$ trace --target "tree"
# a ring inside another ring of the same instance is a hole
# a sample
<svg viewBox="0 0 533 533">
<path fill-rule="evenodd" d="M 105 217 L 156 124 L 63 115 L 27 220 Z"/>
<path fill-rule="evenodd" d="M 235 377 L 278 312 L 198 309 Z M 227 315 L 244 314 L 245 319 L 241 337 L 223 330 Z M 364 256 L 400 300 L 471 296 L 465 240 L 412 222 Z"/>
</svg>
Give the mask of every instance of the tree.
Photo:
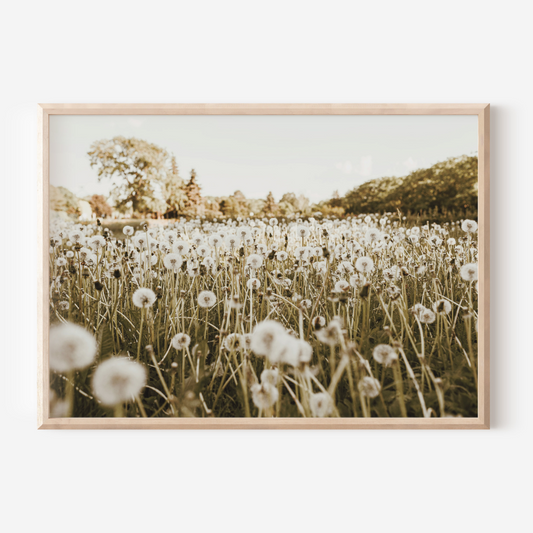
<svg viewBox="0 0 533 533">
<path fill-rule="evenodd" d="M 273 195 L 271 191 L 270 191 L 267 196 L 266 201 L 264 208 L 264 213 L 268 216 L 273 216 L 277 215 L 278 211 L 278 207 L 276 203 Z"/>
<path fill-rule="evenodd" d="M 163 201 L 159 197 L 170 167 L 170 158 L 168 152 L 156 145 L 140 139 L 118 136 L 111 139 L 96 141 L 88 152 L 91 166 L 97 170 L 99 180 L 105 178 L 112 181 L 112 188 L 111 195 L 114 200 L 116 208 L 121 211 L 131 210 L 138 213 L 145 214 L 151 212 L 165 210 Z"/>
<path fill-rule="evenodd" d="M 457 211 L 477 211 L 478 189 L 477 191 L 478 159 L 474 156 L 463 156 L 458 158 L 452 158 L 426 169 L 419 169 L 404 177 L 386 177 L 369 181 L 348 192 L 342 202 L 347 213 L 352 214 L 400 211 L 404 213 L 410 212 L 417 213 L 432 211 L 442 212 Z"/>
<path fill-rule="evenodd" d="M 112 214 L 112 209 L 107 202 L 104 196 L 95 194 L 89 199 L 89 203 L 94 214 L 98 217 L 106 217 L 106 216 L 110 217 Z"/>
<path fill-rule="evenodd" d="M 166 207 L 165 218 L 177 218 L 185 209 L 187 201 L 187 197 L 185 189 L 185 182 L 179 175 L 178 167 L 174 156 L 172 155 L 170 169 L 164 181 L 162 190 L 164 199 L 166 203 Z"/>
<path fill-rule="evenodd" d="M 188 215 L 191 216 L 202 215 L 204 210 L 203 207 L 203 203 L 201 193 L 201 189 L 196 179 L 196 171 L 192 168 L 190 178 L 186 184 L 184 189 L 186 197 L 185 208 Z"/>
</svg>

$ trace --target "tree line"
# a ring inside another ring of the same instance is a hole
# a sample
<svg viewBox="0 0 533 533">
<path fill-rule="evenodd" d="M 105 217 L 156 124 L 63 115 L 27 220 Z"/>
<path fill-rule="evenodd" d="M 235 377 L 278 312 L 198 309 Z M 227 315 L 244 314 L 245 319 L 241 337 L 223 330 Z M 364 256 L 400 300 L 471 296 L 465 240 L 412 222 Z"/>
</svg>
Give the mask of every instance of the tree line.
<svg viewBox="0 0 533 533">
<path fill-rule="evenodd" d="M 340 216 L 373 213 L 398 212 L 415 216 L 431 214 L 433 220 L 445 218 L 477 217 L 478 178 L 478 160 L 476 156 L 464 156 L 440 162 L 429 168 L 416 170 L 404 177 L 386 177 L 370 180 L 352 189 L 342 196 L 336 191 L 330 199 L 314 204 L 307 197 L 289 192 L 276 201 L 271 191 L 265 199 L 249 199 L 239 190 L 228 196 L 217 197 L 203 196 L 196 171 L 192 169 L 188 178 L 184 179 L 180 174 L 175 157 L 159 146 L 140 139 L 118 136 L 111 139 L 94 142 L 88 154 L 91 166 L 97 171 L 99 180 L 105 179 L 111 181 L 110 205 L 102 195 L 94 195 L 87 200 L 96 216 L 110 216 L 113 210 L 135 218 L 169 218 L 205 216 L 209 218 L 224 217 L 275 216 L 279 217 L 310 216 Z M 73 213 L 76 208 L 75 195 L 60 187 L 51 193 L 52 209 Z"/>
</svg>

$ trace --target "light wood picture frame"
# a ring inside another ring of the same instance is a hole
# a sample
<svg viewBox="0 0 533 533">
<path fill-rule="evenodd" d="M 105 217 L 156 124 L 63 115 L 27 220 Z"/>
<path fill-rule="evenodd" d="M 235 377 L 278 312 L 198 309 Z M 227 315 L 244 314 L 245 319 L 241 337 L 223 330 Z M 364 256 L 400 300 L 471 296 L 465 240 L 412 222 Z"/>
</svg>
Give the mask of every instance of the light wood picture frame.
<svg viewBox="0 0 533 533">
<path fill-rule="evenodd" d="M 39 232 L 38 339 L 38 428 L 43 429 L 488 429 L 490 425 L 490 248 L 490 104 L 38 104 L 38 139 Z M 49 308 L 49 250 L 50 118 L 56 115 L 472 115 L 478 118 L 478 245 L 479 249 L 478 336 L 478 416 L 474 418 L 342 418 L 183 418 L 52 418 L 50 411 L 50 371 L 48 354 L 50 313 Z"/>
</svg>

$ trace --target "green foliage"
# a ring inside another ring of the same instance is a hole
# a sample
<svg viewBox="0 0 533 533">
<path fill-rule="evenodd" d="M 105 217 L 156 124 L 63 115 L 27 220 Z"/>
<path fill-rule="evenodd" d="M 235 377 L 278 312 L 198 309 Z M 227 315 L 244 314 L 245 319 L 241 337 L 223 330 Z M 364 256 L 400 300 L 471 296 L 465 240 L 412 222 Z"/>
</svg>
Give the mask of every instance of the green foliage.
<svg viewBox="0 0 533 533">
<path fill-rule="evenodd" d="M 343 206 L 347 214 L 357 214 L 398 211 L 416 213 L 426 212 L 437 209 L 441 212 L 450 211 L 477 211 L 478 157 L 463 156 L 438 163 L 427 169 L 416 170 L 407 176 L 402 178 L 386 177 L 369 181 L 347 193 L 343 200 Z"/>
<path fill-rule="evenodd" d="M 165 218 L 177 218 L 182 211 L 184 210 L 187 203 L 187 196 L 185 188 L 185 181 L 180 177 L 175 157 L 172 155 L 170 169 L 165 178 L 163 184 L 163 194 L 166 205 Z"/>
<path fill-rule="evenodd" d="M 171 159 L 167 151 L 155 145 L 139 139 L 118 136 L 108 140 L 101 140 L 94 143 L 88 153 L 91 166 L 97 170 L 99 179 L 105 178 L 112 181 L 112 195 L 117 209 L 122 212 L 131 211 L 143 214 L 151 212 L 166 211 L 164 201 L 157 198 L 156 192 L 164 187 L 168 174 L 172 172 L 171 167 Z"/>
</svg>

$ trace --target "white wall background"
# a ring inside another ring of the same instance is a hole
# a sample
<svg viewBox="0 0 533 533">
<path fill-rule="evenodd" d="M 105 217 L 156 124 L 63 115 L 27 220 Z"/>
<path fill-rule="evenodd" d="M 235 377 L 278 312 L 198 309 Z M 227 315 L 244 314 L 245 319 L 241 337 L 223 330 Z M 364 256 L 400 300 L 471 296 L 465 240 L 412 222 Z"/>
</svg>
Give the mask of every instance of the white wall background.
<svg viewBox="0 0 533 533">
<path fill-rule="evenodd" d="M 532 407 L 529 385 L 532 373 L 531 324 L 531 143 L 532 139 L 531 28 L 526 1 L 497 2 L 464 0 L 437 3 L 424 1 L 237 1 L 35 1 L 3 2 L 1 9 L 0 157 L 2 236 L 2 319 L 0 384 L 2 427 L 0 530 L 74 532 L 141 531 L 385 531 L 407 532 L 526 531 L 530 526 Z M 490 102 L 492 106 L 492 430 L 480 432 L 353 432 L 57 432 L 36 430 L 36 102 Z"/>
</svg>

